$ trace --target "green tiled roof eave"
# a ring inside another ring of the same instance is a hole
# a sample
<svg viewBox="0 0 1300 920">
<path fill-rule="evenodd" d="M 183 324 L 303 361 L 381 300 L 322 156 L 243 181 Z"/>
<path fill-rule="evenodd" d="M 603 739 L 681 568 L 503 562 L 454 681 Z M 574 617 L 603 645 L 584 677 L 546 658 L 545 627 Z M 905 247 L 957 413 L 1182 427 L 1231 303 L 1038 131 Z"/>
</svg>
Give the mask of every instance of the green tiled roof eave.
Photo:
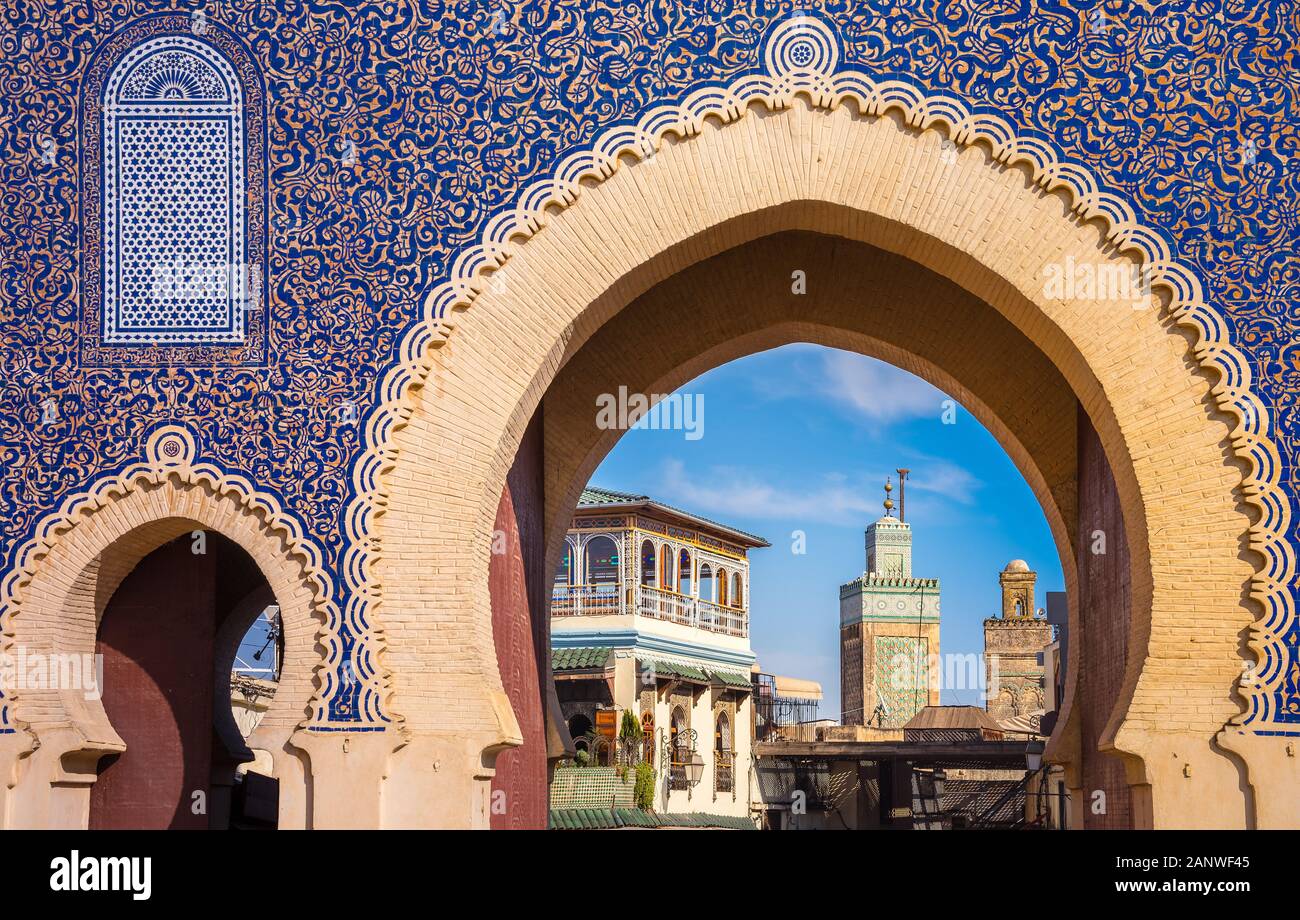
<svg viewBox="0 0 1300 920">
<path fill-rule="evenodd" d="M 593 668 L 601 668 L 606 665 L 611 651 L 610 647 L 576 647 L 552 649 L 552 667 L 555 671 Z"/>
<path fill-rule="evenodd" d="M 650 501 L 649 496 L 639 495 L 594 487 L 586 487 L 582 492 L 578 502 L 579 507 L 589 505 L 614 504 L 644 501 Z"/>
<path fill-rule="evenodd" d="M 743 816 L 734 816 L 699 813 L 660 814 L 661 826 L 670 827 L 711 828 L 737 830 L 757 830 L 753 821 Z"/>
<path fill-rule="evenodd" d="M 713 671 L 711 675 L 725 685 L 738 688 L 752 689 L 752 681 L 749 675 L 737 672 L 723 671 Z"/>
<path fill-rule="evenodd" d="M 656 675 L 661 677 L 680 678 L 705 683 L 720 682 L 727 686 L 747 689 L 752 687 L 751 675 L 734 671 L 710 670 L 700 667 L 655 659 L 642 659 L 639 663 L 639 668 L 643 670 L 649 665 L 653 666 Z"/>
<path fill-rule="evenodd" d="M 679 673 L 685 678 L 707 682 L 710 680 L 708 673 L 703 669 L 690 666 L 679 666 Z"/>
<path fill-rule="evenodd" d="M 624 827 L 665 828 L 698 828 L 740 830 L 756 830 L 753 821 L 746 817 L 697 813 L 672 813 L 660 814 L 636 808 L 622 808 L 612 809 L 582 808 L 578 809 L 552 809 L 549 814 L 549 827 L 556 830 L 613 829 Z"/>
<path fill-rule="evenodd" d="M 578 503 L 578 508 L 641 503 L 658 506 L 668 512 L 698 521 L 703 524 L 729 531 L 764 547 L 770 545 L 766 539 L 731 526 L 658 501 L 646 495 L 638 495 L 593 487 L 586 487 L 581 494 Z"/>
<path fill-rule="evenodd" d="M 672 678 L 676 677 L 704 683 L 710 683 L 711 679 L 709 675 L 703 668 L 655 659 L 642 659 L 639 663 L 639 670 L 644 670 L 647 665 L 652 665 L 656 676 Z"/>
</svg>

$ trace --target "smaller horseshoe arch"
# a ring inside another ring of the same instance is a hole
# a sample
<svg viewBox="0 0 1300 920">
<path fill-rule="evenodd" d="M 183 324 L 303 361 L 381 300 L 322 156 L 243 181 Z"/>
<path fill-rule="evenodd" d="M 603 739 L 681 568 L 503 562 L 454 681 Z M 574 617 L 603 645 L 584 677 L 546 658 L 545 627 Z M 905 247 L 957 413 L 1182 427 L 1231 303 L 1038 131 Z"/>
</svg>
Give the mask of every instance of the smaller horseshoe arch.
<svg viewBox="0 0 1300 920">
<path fill-rule="evenodd" d="M 17 729 L 0 748 L 0 766 L 15 784 L 0 814 L 6 827 L 87 827 L 91 822 L 93 791 L 102 766 L 126 778 L 133 772 L 101 761 L 125 756 L 131 745 L 118 730 L 121 713 L 138 711 L 150 693 L 167 689 L 162 672 L 136 673 L 133 695 L 113 699 L 113 679 L 130 673 L 124 649 L 139 652 L 129 635 L 144 630 L 159 659 L 175 651 L 165 635 L 169 613 L 148 598 L 162 574 L 187 556 L 204 559 L 214 591 L 210 612 L 223 605 L 221 618 L 211 620 L 206 664 L 194 664 L 195 674 L 215 667 L 214 641 L 220 621 L 241 613 L 239 603 L 257 589 L 280 605 L 284 626 L 285 661 L 277 694 L 251 742 L 273 752 L 276 775 L 294 780 L 281 793 L 280 826 L 308 826 L 308 772 L 293 738 L 316 704 L 315 670 L 323 663 L 320 608 L 329 595 L 318 557 L 285 515 L 241 480 L 228 479 L 209 466 L 194 463 L 195 443 L 187 430 L 169 425 L 150 436 L 146 460 L 73 500 L 48 521 L 20 556 L 22 564 L 3 586 L 4 652 L 10 656 L 44 656 L 44 660 L 102 661 L 106 673 L 102 693 L 59 681 L 19 683 L 5 702 Z M 199 696 L 188 700 L 190 713 L 171 722 L 197 737 L 197 718 L 209 736 L 214 732 L 211 673 Z M 153 738 L 160 750 L 170 750 L 185 731 L 174 738 Z M 215 591 L 217 575 L 228 578 L 229 597 Z M 155 813 L 142 823 L 128 826 L 160 826 Z M 175 577 L 190 578 L 189 566 Z"/>
</svg>

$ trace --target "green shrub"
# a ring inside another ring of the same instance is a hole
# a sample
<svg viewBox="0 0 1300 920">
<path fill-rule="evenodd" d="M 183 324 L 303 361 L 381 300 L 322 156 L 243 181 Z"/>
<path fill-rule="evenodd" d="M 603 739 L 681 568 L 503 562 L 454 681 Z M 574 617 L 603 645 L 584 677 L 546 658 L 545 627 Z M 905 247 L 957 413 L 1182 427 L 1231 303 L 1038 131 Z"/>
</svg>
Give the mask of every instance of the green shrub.
<svg viewBox="0 0 1300 920">
<path fill-rule="evenodd" d="M 620 740 L 627 741 L 638 741 L 642 739 L 643 735 L 643 731 L 640 723 L 630 708 L 623 710 L 619 736 Z"/>
<path fill-rule="evenodd" d="M 634 788 L 634 799 L 637 806 L 644 810 L 653 810 L 655 795 L 655 770 L 647 761 L 636 764 L 636 780 Z"/>
</svg>

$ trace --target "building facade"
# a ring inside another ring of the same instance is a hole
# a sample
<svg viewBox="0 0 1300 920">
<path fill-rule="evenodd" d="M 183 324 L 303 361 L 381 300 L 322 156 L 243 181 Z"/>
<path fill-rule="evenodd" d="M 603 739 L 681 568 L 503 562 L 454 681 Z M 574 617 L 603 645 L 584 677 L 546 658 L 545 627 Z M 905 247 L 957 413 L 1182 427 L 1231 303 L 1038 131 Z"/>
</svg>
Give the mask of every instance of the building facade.
<svg viewBox="0 0 1300 920">
<path fill-rule="evenodd" d="M 886 515 L 867 527 L 865 541 L 866 568 L 862 576 L 840 587 L 841 714 L 844 725 L 866 725 L 882 728 L 901 728 L 922 709 L 939 703 L 941 668 L 936 666 L 940 653 L 940 580 L 912 576 L 912 526 L 892 515 L 893 500 L 886 498 Z"/>
<path fill-rule="evenodd" d="M 1052 641 L 1052 628 L 1034 606 L 1036 575 L 1022 559 L 1009 562 L 999 576 L 1002 602 L 1000 616 L 984 620 L 984 651 L 986 675 L 986 709 L 998 723 L 1014 719 L 1034 720 L 1044 715 L 1046 699 L 1044 655 Z"/>
<path fill-rule="evenodd" d="M 551 603 L 551 643 L 559 707 L 584 764 L 596 767 L 632 766 L 645 761 L 655 769 L 655 791 L 651 806 L 657 812 L 749 816 L 752 793 L 752 741 L 754 736 L 753 655 L 749 639 L 749 550 L 769 545 L 765 540 L 638 495 L 588 488 L 579 500 L 554 579 Z M 641 743 L 629 746 L 621 736 L 624 712 L 630 712 L 640 727 Z M 562 782 L 572 784 L 584 774 L 561 773 Z"/>
</svg>

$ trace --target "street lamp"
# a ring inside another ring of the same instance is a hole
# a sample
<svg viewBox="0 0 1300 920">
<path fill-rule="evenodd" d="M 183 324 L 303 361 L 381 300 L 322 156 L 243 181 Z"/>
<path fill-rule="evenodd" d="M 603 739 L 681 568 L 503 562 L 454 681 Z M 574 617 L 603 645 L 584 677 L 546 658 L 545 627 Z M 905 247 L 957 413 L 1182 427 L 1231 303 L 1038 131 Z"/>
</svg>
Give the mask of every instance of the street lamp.
<svg viewBox="0 0 1300 920">
<path fill-rule="evenodd" d="M 1044 743 L 1040 740 L 1031 740 L 1027 742 L 1025 754 L 1027 767 L 1030 772 L 1038 772 L 1042 766 L 1043 754 L 1045 747 Z"/>
<path fill-rule="evenodd" d="M 685 763 L 685 770 L 688 783 L 692 786 L 696 785 L 701 781 L 704 768 L 704 760 L 701 754 L 697 751 L 692 751 Z"/>
</svg>

